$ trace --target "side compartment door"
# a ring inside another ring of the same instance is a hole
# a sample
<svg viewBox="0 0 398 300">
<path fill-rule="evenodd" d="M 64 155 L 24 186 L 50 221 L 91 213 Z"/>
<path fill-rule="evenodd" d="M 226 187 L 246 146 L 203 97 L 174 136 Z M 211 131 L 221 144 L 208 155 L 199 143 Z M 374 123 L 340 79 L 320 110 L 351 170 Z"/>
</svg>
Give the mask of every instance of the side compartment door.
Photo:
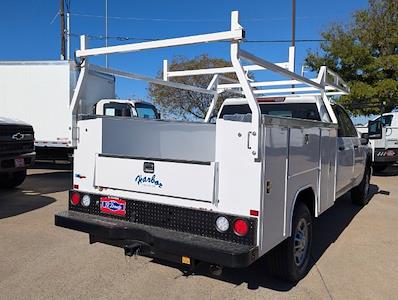
<svg viewBox="0 0 398 300">
<path fill-rule="evenodd" d="M 288 161 L 288 128 L 273 126 L 271 127 L 265 127 L 265 151 L 266 159 L 264 167 L 265 169 L 264 200 L 262 210 L 263 213 L 262 236 L 264 251 L 268 251 L 283 240 L 287 234 L 285 226 L 287 216 L 286 204 Z"/>
<path fill-rule="evenodd" d="M 341 107 L 337 105 L 333 105 L 333 109 L 336 115 L 338 122 L 337 153 L 338 158 L 337 161 L 337 181 L 336 188 L 338 197 L 343 193 L 348 190 L 352 183 L 354 175 L 354 146 L 352 142 L 352 139 L 349 128 L 349 119 L 346 115 L 344 111 Z"/>
</svg>

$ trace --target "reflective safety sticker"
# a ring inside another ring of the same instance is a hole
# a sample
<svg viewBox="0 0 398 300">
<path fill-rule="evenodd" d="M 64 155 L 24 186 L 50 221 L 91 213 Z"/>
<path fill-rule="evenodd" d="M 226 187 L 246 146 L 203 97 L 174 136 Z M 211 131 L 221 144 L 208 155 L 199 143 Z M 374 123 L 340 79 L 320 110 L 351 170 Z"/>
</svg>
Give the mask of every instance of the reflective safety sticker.
<svg viewBox="0 0 398 300">
<path fill-rule="evenodd" d="M 190 265 L 191 263 L 191 261 L 189 257 L 183 256 L 182 257 L 182 262 L 183 264 L 187 264 Z"/>
</svg>

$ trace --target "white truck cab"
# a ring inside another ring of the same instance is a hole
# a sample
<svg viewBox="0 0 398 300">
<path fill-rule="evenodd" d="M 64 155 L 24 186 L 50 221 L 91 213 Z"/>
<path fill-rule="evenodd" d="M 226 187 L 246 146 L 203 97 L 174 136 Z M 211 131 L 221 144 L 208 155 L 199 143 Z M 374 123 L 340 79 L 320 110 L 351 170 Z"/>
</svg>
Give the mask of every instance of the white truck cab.
<svg viewBox="0 0 398 300">
<path fill-rule="evenodd" d="M 391 165 L 396 165 L 398 162 L 398 112 L 391 112 L 389 113 L 385 113 L 375 118 L 368 123 L 364 126 L 356 126 L 357 130 L 362 133 L 371 134 L 368 128 L 369 124 L 373 124 L 371 126 L 379 131 L 379 138 L 370 140 L 370 144 L 372 151 L 372 158 L 373 166 L 374 170 L 378 172 L 382 171 Z"/>
<path fill-rule="evenodd" d="M 113 116 L 136 117 L 150 119 L 159 119 L 160 115 L 155 106 L 151 103 L 138 100 L 134 100 L 112 99 L 102 99 L 95 104 L 94 109 L 94 115 Z"/>
<path fill-rule="evenodd" d="M 344 109 L 329 100 L 329 96 L 349 93 L 349 87 L 335 72 L 322 67 L 317 78 L 309 79 L 293 72 L 292 54 L 287 63 L 274 64 L 242 49 L 245 33 L 238 20 L 238 11 L 231 14 L 231 29 L 223 32 L 103 48 L 88 49 L 84 42 L 76 55 L 85 61 L 95 55 L 136 51 L 218 41 L 230 41 L 231 67 L 170 71 L 165 60 L 162 79 L 110 69 L 107 73 L 213 96 L 204 122 L 153 120 L 142 118 L 95 118 L 78 121 L 80 134 L 75 158 L 73 188 L 70 192 L 68 210 L 55 214 L 55 225 L 88 233 L 91 243 L 99 242 L 123 248 L 127 256 L 136 254 L 176 261 L 191 267 L 200 261 L 219 266 L 238 268 L 246 267 L 265 255 L 268 261 L 268 268 L 276 275 L 290 281 L 296 282 L 305 276 L 311 267 L 312 221 L 333 205 L 339 196 L 350 190 L 353 203 L 367 205 L 371 169 L 367 138 L 360 137 Z M 173 77 L 205 75 L 213 75 L 206 89 L 168 80 Z M 245 72 L 265 70 L 284 76 L 287 80 L 265 81 L 250 81 Z M 239 99 L 226 99 L 214 124 L 210 122 L 219 96 L 225 91 L 235 93 Z M 225 73 L 235 73 L 237 80 L 223 77 Z M 84 83 L 84 71 L 79 79 Z"/>
</svg>

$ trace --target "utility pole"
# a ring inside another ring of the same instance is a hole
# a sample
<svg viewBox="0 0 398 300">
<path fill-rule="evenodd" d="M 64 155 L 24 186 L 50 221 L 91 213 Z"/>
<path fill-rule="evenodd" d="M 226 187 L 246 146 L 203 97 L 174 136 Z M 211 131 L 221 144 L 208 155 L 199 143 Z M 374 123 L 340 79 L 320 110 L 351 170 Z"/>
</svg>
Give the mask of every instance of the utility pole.
<svg viewBox="0 0 398 300">
<path fill-rule="evenodd" d="M 70 58 L 70 38 L 71 40 L 70 31 L 70 1 L 68 1 L 67 4 L 66 21 L 66 58 L 69 62 Z"/>
<path fill-rule="evenodd" d="M 291 46 L 294 47 L 295 47 L 295 35 L 296 19 L 296 0 L 292 0 L 292 41 Z"/>
<path fill-rule="evenodd" d="M 64 0 L 60 0 L 60 20 L 61 28 L 60 26 L 61 42 L 61 54 L 60 56 L 61 60 L 65 60 L 66 56 L 65 45 L 65 17 L 64 4 Z"/>
<path fill-rule="evenodd" d="M 296 17 L 296 0 L 292 0 L 292 26 L 291 39 L 292 39 L 291 43 L 291 47 L 289 47 L 289 56 L 290 70 L 291 72 L 295 72 L 295 37 Z M 293 88 L 296 86 L 292 85 L 292 89 Z M 291 93 L 294 94 L 294 92 Z"/>
<path fill-rule="evenodd" d="M 105 47 L 108 47 L 108 0 L 105 0 Z M 105 58 L 105 66 L 107 69 L 108 65 L 108 56 L 106 53 Z"/>
</svg>

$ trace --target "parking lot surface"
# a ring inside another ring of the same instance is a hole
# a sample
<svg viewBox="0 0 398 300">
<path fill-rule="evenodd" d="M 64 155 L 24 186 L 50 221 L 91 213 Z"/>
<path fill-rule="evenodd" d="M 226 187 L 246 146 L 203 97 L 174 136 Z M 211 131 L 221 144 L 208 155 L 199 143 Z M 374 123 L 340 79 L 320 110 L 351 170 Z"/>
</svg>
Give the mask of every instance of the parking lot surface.
<svg viewBox="0 0 398 300">
<path fill-rule="evenodd" d="M 206 266 L 201 266 L 194 275 L 182 272 L 177 265 L 144 257 L 126 258 L 122 249 L 100 244 L 88 245 L 88 235 L 54 226 L 54 213 L 67 209 L 67 190 L 71 187 L 72 173 L 67 168 L 60 170 L 47 168 L 30 170 L 27 180 L 18 189 L 0 192 L 0 299 L 85 299 L 89 298 L 104 299 L 271 299 L 398 299 L 398 190 L 398 169 L 391 169 L 372 177 L 371 187 L 372 199 L 365 208 L 352 205 L 348 196 L 337 200 L 335 205 L 315 221 L 311 272 L 295 286 L 277 280 L 265 274 L 265 267 L 261 260 L 244 270 L 224 270 L 223 276 L 214 278 L 207 271 Z"/>
</svg>

